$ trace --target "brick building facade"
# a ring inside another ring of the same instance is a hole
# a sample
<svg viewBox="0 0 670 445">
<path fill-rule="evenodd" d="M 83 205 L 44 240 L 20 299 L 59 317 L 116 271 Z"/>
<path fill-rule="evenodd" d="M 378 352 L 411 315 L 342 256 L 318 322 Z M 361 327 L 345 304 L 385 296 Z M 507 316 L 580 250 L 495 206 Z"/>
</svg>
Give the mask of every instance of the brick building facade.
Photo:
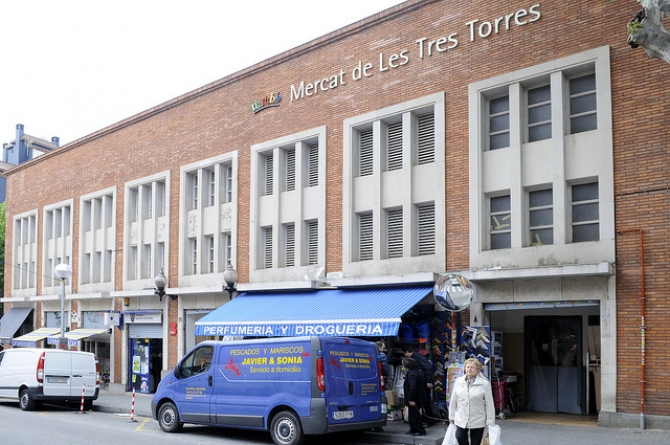
<svg viewBox="0 0 670 445">
<path fill-rule="evenodd" d="M 198 318 L 229 302 L 221 277 L 229 261 L 239 272 L 238 291 L 306 290 L 323 283 L 340 288 L 384 288 L 403 285 L 430 285 L 445 270 L 468 276 L 476 290 L 475 303 L 460 319 L 466 325 L 486 325 L 503 334 L 504 369 L 523 375 L 521 391 L 530 410 L 586 414 L 594 403 L 603 425 L 638 425 L 641 406 L 648 426 L 668 426 L 670 407 L 666 402 L 667 311 L 668 183 L 665 76 L 670 67 L 626 46 L 624 24 L 639 10 L 637 3 L 531 2 L 474 1 L 466 3 L 410 0 L 98 131 L 8 171 L 5 306 L 34 308 L 33 328 L 42 328 L 57 309 L 60 286 L 49 271 L 59 262 L 71 263 L 74 273 L 66 295 L 71 329 L 86 327 L 85 316 L 114 311 L 127 313 L 124 329 L 111 329 L 109 359 L 111 383 L 128 387 L 133 341 L 152 337 L 163 354 L 163 369 L 169 369 L 199 339 L 192 332 Z M 570 342 L 578 348 L 579 360 L 574 367 L 555 363 Z M 168 279 L 167 296 L 156 298 L 153 278 L 162 268 Z M 550 395 L 541 388 L 549 379 L 555 387 Z M 322 270 L 322 279 L 303 279 Z"/>
</svg>

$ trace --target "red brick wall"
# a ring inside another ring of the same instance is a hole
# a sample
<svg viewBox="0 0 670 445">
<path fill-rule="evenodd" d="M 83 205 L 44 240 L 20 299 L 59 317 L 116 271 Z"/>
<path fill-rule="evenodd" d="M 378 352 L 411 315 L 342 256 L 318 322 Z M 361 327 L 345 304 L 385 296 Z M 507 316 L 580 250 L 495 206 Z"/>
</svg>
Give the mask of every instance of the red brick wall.
<svg viewBox="0 0 670 445">
<path fill-rule="evenodd" d="M 387 17 L 383 24 L 378 16 L 367 20 L 375 26 L 356 30 L 351 27 L 300 47 L 172 101 L 170 107 L 159 107 L 62 148 L 10 173 L 8 180 L 8 222 L 16 214 L 74 197 L 74 234 L 79 232 L 79 197 L 83 194 L 117 185 L 117 291 L 122 282 L 123 183 L 166 170 L 171 170 L 171 217 L 170 287 L 178 284 L 179 166 L 233 150 L 239 150 L 238 270 L 241 283 L 248 280 L 249 200 L 251 145 L 326 124 L 327 128 L 327 271 L 342 270 L 342 127 L 344 119 L 444 90 L 446 99 L 446 270 L 459 270 L 469 266 L 468 193 L 468 87 L 470 83 L 604 45 L 611 46 L 611 60 L 616 212 L 616 229 L 637 228 L 644 229 L 647 320 L 647 414 L 670 415 L 667 357 L 670 344 L 670 325 L 667 321 L 668 267 L 668 136 L 666 112 L 670 103 L 667 82 L 670 66 L 626 45 L 625 23 L 641 9 L 636 1 L 541 1 L 541 20 L 469 43 L 465 23 L 472 19 L 487 20 L 534 5 L 532 1 L 477 1 L 463 2 L 410 2 L 426 6 Z M 617 241 L 618 345 L 618 411 L 635 412 L 640 408 L 640 276 L 639 247 L 635 233 L 626 233 Z M 343 69 L 349 74 L 358 61 L 374 63 L 373 76 L 357 81 L 347 78 L 344 86 L 290 103 L 290 85 L 328 77 Z M 433 39 L 458 32 L 458 47 L 419 61 L 416 40 L 425 37 Z M 410 63 L 384 73 L 378 72 L 380 51 L 387 55 L 409 49 Z M 250 104 L 278 90 L 283 96 L 280 106 L 253 115 Z M 169 320 L 176 321 L 176 303 L 170 303 Z M 176 351 L 176 337 L 169 337 L 170 356 Z M 78 238 L 74 237 L 73 264 L 77 264 Z M 11 295 L 11 280 L 6 280 L 5 295 Z M 7 226 L 7 239 L 10 246 L 13 226 Z M 39 243 L 41 247 L 42 216 L 40 212 Z M 211 57 L 226 57 L 223 49 Z M 7 251 L 7 264 L 11 264 L 11 248 Z M 268 30 L 268 38 L 282 30 Z"/>
</svg>

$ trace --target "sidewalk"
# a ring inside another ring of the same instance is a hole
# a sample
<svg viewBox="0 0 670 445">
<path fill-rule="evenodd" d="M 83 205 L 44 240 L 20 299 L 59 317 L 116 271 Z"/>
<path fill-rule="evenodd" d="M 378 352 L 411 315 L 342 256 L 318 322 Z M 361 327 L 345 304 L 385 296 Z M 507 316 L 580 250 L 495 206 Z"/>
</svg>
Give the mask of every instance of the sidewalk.
<svg viewBox="0 0 670 445">
<path fill-rule="evenodd" d="M 516 421 L 508 418 L 508 420 L 495 419 L 502 432 L 501 440 L 504 445 L 628 445 L 632 444 L 641 445 L 670 444 L 670 430 L 643 430 L 632 428 L 607 428 L 595 426 L 569 426 L 546 423 L 536 423 Z M 405 435 L 409 427 L 402 421 L 388 422 L 383 432 L 375 433 L 367 430 L 361 438 L 363 441 L 410 445 L 442 445 L 446 427 L 442 423 L 426 428 L 428 435 L 416 437 Z M 99 397 L 93 404 L 93 411 L 130 414 L 132 406 L 132 393 L 113 394 L 101 389 Z M 139 417 L 151 418 L 151 405 L 152 395 L 135 393 L 134 416 Z"/>
</svg>

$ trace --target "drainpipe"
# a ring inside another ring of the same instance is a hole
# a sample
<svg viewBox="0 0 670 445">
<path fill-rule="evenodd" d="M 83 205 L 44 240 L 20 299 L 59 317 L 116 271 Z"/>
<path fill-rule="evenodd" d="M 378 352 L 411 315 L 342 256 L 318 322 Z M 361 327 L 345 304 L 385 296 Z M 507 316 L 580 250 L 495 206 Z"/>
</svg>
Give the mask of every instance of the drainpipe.
<svg viewBox="0 0 670 445">
<path fill-rule="evenodd" d="M 630 228 L 616 231 L 619 234 L 630 232 L 638 232 L 639 234 L 640 256 L 641 266 L 641 295 L 640 299 L 641 303 L 641 389 L 640 412 L 640 429 L 645 429 L 644 405 L 645 403 L 645 385 L 646 381 L 645 370 L 645 335 L 646 331 L 645 320 L 645 274 L 643 232 L 642 228 Z"/>
</svg>

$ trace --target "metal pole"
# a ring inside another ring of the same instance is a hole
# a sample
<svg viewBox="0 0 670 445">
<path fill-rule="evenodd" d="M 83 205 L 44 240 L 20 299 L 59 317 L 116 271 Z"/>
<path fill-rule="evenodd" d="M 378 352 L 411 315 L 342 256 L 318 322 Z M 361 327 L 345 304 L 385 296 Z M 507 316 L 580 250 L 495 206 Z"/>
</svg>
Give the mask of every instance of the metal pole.
<svg viewBox="0 0 670 445">
<path fill-rule="evenodd" d="M 65 321 L 64 316 L 65 310 L 64 312 L 65 302 L 65 278 L 61 278 L 61 299 L 60 304 L 61 302 L 60 315 L 61 320 L 60 327 L 60 337 L 61 339 L 59 344 L 62 346 L 62 339 L 64 338 L 65 326 L 64 327 Z"/>
</svg>

